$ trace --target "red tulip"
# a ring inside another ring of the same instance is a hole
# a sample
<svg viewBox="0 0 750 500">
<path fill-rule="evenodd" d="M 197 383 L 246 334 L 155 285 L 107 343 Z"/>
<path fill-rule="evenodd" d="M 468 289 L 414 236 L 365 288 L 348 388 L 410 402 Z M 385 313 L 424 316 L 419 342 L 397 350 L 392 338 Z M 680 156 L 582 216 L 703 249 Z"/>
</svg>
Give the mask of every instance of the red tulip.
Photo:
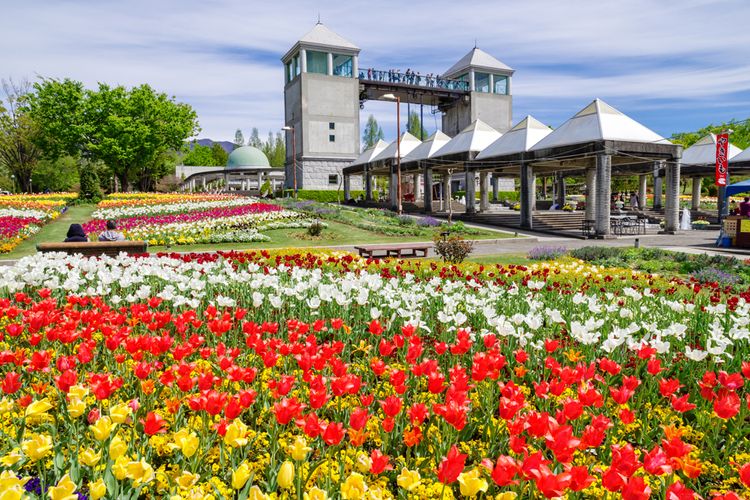
<svg viewBox="0 0 750 500">
<path fill-rule="evenodd" d="M 643 478 L 639 476 L 631 476 L 621 493 L 623 500 L 647 500 L 651 494 L 651 490 L 649 486 L 647 486 Z"/>
<path fill-rule="evenodd" d="M 514 458 L 504 455 L 500 455 L 497 460 L 495 465 L 490 469 L 492 470 L 491 475 L 496 484 L 501 487 L 516 484 L 519 482 L 514 479 L 519 472 L 519 464 Z"/>
<path fill-rule="evenodd" d="M 321 435 L 323 440 L 327 445 L 331 446 L 339 444 L 343 438 L 345 434 L 343 424 L 339 423 L 327 423 Z"/>
<path fill-rule="evenodd" d="M 382 454 L 381 450 L 374 449 L 371 453 L 371 462 L 370 473 L 376 475 L 377 475 L 386 470 L 393 470 L 393 468 L 390 464 L 390 458 L 386 455 Z"/>
<path fill-rule="evenodd" d="M 349 424 L 350 427 L 356 430 L 361 430 L 365 427 L 367 422 L 369 418 L 369 411 L 365 408 L 357 408 L 352 411 L 350 415 Z"/>
<path fill-rule="evenodd" d="M 643 464 L 644 469 L 650 474 L 659 476 L 665 474 L 669 474 L 672 472 L 672 468 L 670 464 L 669 458 L 663 450 L 656 444 L 652 450 L 644 455 Z"/>
<path fill-rule="evenodd" d="M 739 475 L 742 482 L 746 487 L 750 488 L 750 463 L 747 463 L 740 467 L 739 471 Z"/>
<path fill-rule="evenodd" d="M 272 411 L 276 417 L 277 422 L 281 425 L 285 425 L 299 416 L 305 405 L 299 402 L 293 397 L 291 398 L 284 398 L 279 402 L 274 404 Z"/>
<path fill-rule="evenodd" d="M 571 478 L 570 489 L 574 491 L 580 491 L 591 485 L 595 480 L 595 478 L 589 474 L 588 468 L 584 466 L 575 466 L 568 470 Z"/>
<path fill-rule="evenodd" d="M 696 495 L 694 491 L 686 487 L 682 482 L 678 480 L 669 486 L 666 491 L 665 500 L 692 500 L 696 498 Z"/>
<path fill-rule="evenodd" d="M 5 394 L 13 394 L 19 390 L 20 390 L 22 385 L 21 381 L 20 374 L 13 372 L 8 372 L 4 378 L 2 384 L 2 389 Z"/>
<path fill-rule="evenodd" d="M 437 475 L 440 482 L 444 484 L 450 484 L 457 480 L 458 477 L 464 469 L 466 458 L 469 456 L 465 454 L 461 454 L 457 447 L 453 445 L 446 456 L 441 461 L 437 471 Z"/>
<path fill-rule="evenodd" d="M 141 419 L 140 421 L 143 426 L 144 432 L 146 435 L 151 436 L 158 433 L 166 433 L 166 421 L 159 415 L 153 412 L 149 412 L 145 419 Z"/>
<path fill-rule="evenodd" d="M 716 399 L 714 400 L 713 405 L 714 413 L 720 418 L 726 420 L 736 416 L 740 409 L 741 400 L 736 392 L 725 389 L 721 389 Z"/>
</svg>

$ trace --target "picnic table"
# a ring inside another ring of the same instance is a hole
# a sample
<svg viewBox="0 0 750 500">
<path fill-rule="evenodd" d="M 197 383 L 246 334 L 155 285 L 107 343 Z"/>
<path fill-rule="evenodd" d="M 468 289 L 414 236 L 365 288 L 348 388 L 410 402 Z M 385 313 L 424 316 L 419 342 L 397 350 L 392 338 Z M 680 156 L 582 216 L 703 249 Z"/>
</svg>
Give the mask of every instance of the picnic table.
<svg viewBox="0 0 750 500">
<path fill-rule="evenodd" d="M 362 245 L 354 247 L 358 252 L 361 257 L 372 258 L 379 258 L 396 257 L 400 258 L 409 257 L 426 257 L 429 249 L 433 247 L 433 243 L 406 243 L 402 244 L 391 244 L 369 245 Z"/>
</svg>

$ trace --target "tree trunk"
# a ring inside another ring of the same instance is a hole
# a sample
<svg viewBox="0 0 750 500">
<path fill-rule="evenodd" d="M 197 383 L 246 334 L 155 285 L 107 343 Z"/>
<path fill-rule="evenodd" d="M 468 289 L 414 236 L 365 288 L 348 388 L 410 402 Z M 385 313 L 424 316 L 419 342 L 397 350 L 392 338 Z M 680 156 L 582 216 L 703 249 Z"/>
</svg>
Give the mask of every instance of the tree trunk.
<svg viewBox="0 0 750 500">
<path fill-rule="evenodd" d="M 124 192 L 128 192 L 129 190 L 128 177 L 126 172 L 124 173 L 118 174 L 116 175 L 120 183 L 121 191 Z"/>
</svg>

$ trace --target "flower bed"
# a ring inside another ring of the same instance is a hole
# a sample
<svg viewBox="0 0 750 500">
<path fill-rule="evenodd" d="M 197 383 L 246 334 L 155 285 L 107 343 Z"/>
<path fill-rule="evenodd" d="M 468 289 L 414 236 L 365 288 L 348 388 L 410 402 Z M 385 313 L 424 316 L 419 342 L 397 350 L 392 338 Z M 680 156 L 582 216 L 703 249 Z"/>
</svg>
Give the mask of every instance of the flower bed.
<svg viewBox="0 0 750 500">
<path fill-rule="evenodd" d="M 106 220 L 117 219 L 118 227 L 128 239 L 148 241 L 150 245 L 172 245 L 206 243 L 270 241 L 269 237 L 260 233 L 265 230 L 284 228 L 307 227 L 311 220 L 296 212 L 248 198 L 224 195 L 170 195 L 135 193 L 115 195 L 104 200 L 92 215 L 93 219 L 84 225 L 84 230 L 94 235 L 105 230 Z"/>
<path fill-rule="evenodd" d="M 711 285 L 583 264 L 579 261 L 523 266 L 444 266 L 432 261 L 368 261 L 351 255 L 253 252 L 83 259 L 49 254 L 25 258 L 0 276 L 0 328 L 4 336 L 0 358 L 3 484 L 7 491 L 28 489 L 42 495 L 80 492 L 90 498 L 238 496 L 242 498 L 326 498 L 525 498 L 571 496 L 579 498 L 694 498 L 692 492 L 738 499 L 750 482 L 750 446 L 747 440 L 748 317 L 750 296 Z"/>
<path fill-rule="evenodd" d="M 78 196 L 74 193 L 53 193 L 49 194 L 27 195 L 0 195 L 0 254 L 9 252 L 25 239 L 37 232 L 43 225 L 56 218 L 65 210 L 67 204 L 73 201 Z"/>
</svg>

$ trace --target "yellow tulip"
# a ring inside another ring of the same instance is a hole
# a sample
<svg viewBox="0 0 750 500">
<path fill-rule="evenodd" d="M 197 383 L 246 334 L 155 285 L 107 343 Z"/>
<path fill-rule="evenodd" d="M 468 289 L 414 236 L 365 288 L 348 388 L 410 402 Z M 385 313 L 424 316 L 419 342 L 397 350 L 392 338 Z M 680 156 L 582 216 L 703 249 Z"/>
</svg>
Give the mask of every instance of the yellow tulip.
<svg viewBox="0 0 750 500">
<path fill-rule="evenodd" d="M 240 419 L 236 419 L 227 427 L 224 439 L 224 443 L 232 447 L 237 447 L 244 446 L 248 443 L 248 439 L 246 437 L 248 428 Z"/>
<path fill-rule="evenodd" d="M 517 498 L 517 494 L 514 492 L 503 492 L 496 495 L 495 500 L 514 500 Z"/>
<path fill-rule="evenodd" d="M 85 402 L 80 399 L 75 398 L 70 400 L 67 406 L 68 414 L 73 418 L 77 418 L 81 416 L 85 412 L 86 406 Z"/>
<path fill-rule="evenodd" d="M 78 496 L 75 494 L 76 484 L 70 479 L 69 474 L 65 474 L 56 486 L 50 487 L 48 491 L 48 495 L 51 500 L 77 500 Z"/>
<path fill-rule="evenodd" d="M 20 500 L 26 494 L 24 486 L 28 479 L 20 479 L 11 471 L 6 470 L 0 473 L 0 499 L 5 500 Z"/>
<path fill-rule="evenodd" d="M 364 476 L 353 471 L 347 478 L 341 486 L 341 495 L 344 500 L 359 500 L 363 498 L 366 491 L 366 485 L 364 481 Z"/>
<path fill-rule="evenodd" d="M 109 448 L 109 456 L 111 460 L 116 460 L 121 457 L 125 454 L 128 448 L 127 444 L 117 435 L 110 441 Z"/>
<path fill-rule="evenodd" d="M 116 425 L 112 423 L 112 420 L 107 416 L 103 416 L 98 419 L 94 425 L 89 426 L 89 428 L 93 434 L 96 440 L 103 441 L 107 439 Z"/>
<path fill-rule="evenodd" d="M 85 465 L 93 467 L 100 461 L 101 457 L 101 451 L 96 452 L 92 448 L 88 448 L 79 454 L 79 461 Z"/>
<path fill-rule="evenodd" d="M 323 490 L 322 490 L 317 487 L 312 487 L 308 492 L 304 493 L 304 500 L 328 500 L 327 493 Z"/>
<path fill-rule="evenodd" d="M 109 411 L 109 414 L 113 422 L 117 424 L 121 424 L 125 423 L 132 412 L 132 408 L 125 403 L 122 403 L 117 405 L 112 406 Z"/>
<path fill-rule="evenodd" d="M 26 409 L 25 414 L 26 418 L 43 415 L 50 409 L 52 408 L 52 405 L 46 397 L 44 399 L 32 402 Z"/>
<path fill-rule="evenodd" d="M 308 453 L 312 450 L 307 444 L 306 440 L 301 436 L 297 436 L 293 444 L 289 447 L 287 451 L 290 456 L 295 460 L 299 462 L 304 461 Z"/>
<path fill-rule="evenodd" d="M 70 400 L 76 399 L 80 400 L 84 400 L 90 391 L 85 387 L 81 385 L 75 385 L 69 389 L 68 396 Z"/>
<path fill-rule="evenodd" d="M 468 472 L 461 473 L 458 478 L 461 494 L 466 497 L 474 497 L 480 492 L 486 492 L 488 488 L 488 482 L 480 475 L 480 471 L 478 469 L 474 469 Z"/>
<path fill-rule="evenodd" d="M 22 449 L 25 455 L 29 457 L 33 461 L 37 461 L 43 458 L 50 453 L 53 447 L 51 437 L 45 434 L 40 434 L 29 440 L 24 441 L 22 444 Z"/>
<path fill-rule="evenodd" d="M 417 470 L 411 471 L 404 467 L 403 466 L 401 473 L 397 478 L 397 483 L 400 487 L 405 489 L 410 492 L 417 488 L 421 482 L 421 476 Z"/>
<path fill-rule="evenodd" d="M 4 397 L 3 398 L 0 402 L 0 415 L 11 412 L 15 407 L 15 402 Z"/>
<path fill-rule="evenodd" d="M 295 469 L 294 465 L 291 461 L 287 460 L 282 463 L 282 464 L 279 470 L 277 478 L 278 485 L 282 488 L 287 489 L 293 485 L 295 476 Z"/>
<path fill-rule="evenodd" d="M 360 472 L 365 473 L 369 471 L 372 465 L 372 461 L 370 457 L 366 453 L 362 452 L 358 452 L 356 459 L 356 466 Z"/>
<path fill-rule="evenodd" d="M 232 472 L 232 488 L 236 490 L 242 489 L 249 479 L 251 474 L 249 465 L 245 461 L 238 468 Z"/>
<path fill-rule="evenodd" d="M 196 484 L 200 478 L 200 475 L 191 473 L 184 470 L 181 475 L 177 477 L 176 482 L 180 488 L 186 490 Z"/>
<path fill-rule="evenodd" d="M 247 500 L 266 500 L 269 498 L 268 495 L 264 494 L 260 489 L 258 486 L 254 486 L 249 489 Z"/>
<path fill-rule="evenodd" d="M 97 481 L 89 483 L 89 498 L 92 500 L 98 500 L 106 495 L 107 489 L 105 484 L 102 478 L 99 478 Z"/>
<path fill-rule="evenodd" d="M 120 481 L 124 480 L 128 474 L 128 470 L 127 468 L 130 463 L 126 456 L 119 456 L 115 461 L 112 467 L 112 471 L 116 479 Z"/>
<path fill-rule="evenodd" d="M 149 482 L 153 480 L 155 476 L 154 470 L 149 463 L 144 460 L 146 459 L 142 459 L 139 461 L 132 461 L 127 464 L 127 478 L 132 480 L 135 487 Z"/>
<path fill-rule="evenodd" d="M 182 453 L 188 458 L 192 457 L 196 452 L 200 443 L 196 434 L 191 432 L 187 429 L 182 429 L 175 433 L 173 437 L 174 443 L 169 444 L 170 449 L 181 449 Z"/>
<path fill-rule="evenodd" d="M 0 463 L 6 467 L 10 467 L 14 465 L 23 458 L 23 456 L 18 448 L 14 448 L 11 452 L 1 458 L 0 459 Z"/>
</svg>

